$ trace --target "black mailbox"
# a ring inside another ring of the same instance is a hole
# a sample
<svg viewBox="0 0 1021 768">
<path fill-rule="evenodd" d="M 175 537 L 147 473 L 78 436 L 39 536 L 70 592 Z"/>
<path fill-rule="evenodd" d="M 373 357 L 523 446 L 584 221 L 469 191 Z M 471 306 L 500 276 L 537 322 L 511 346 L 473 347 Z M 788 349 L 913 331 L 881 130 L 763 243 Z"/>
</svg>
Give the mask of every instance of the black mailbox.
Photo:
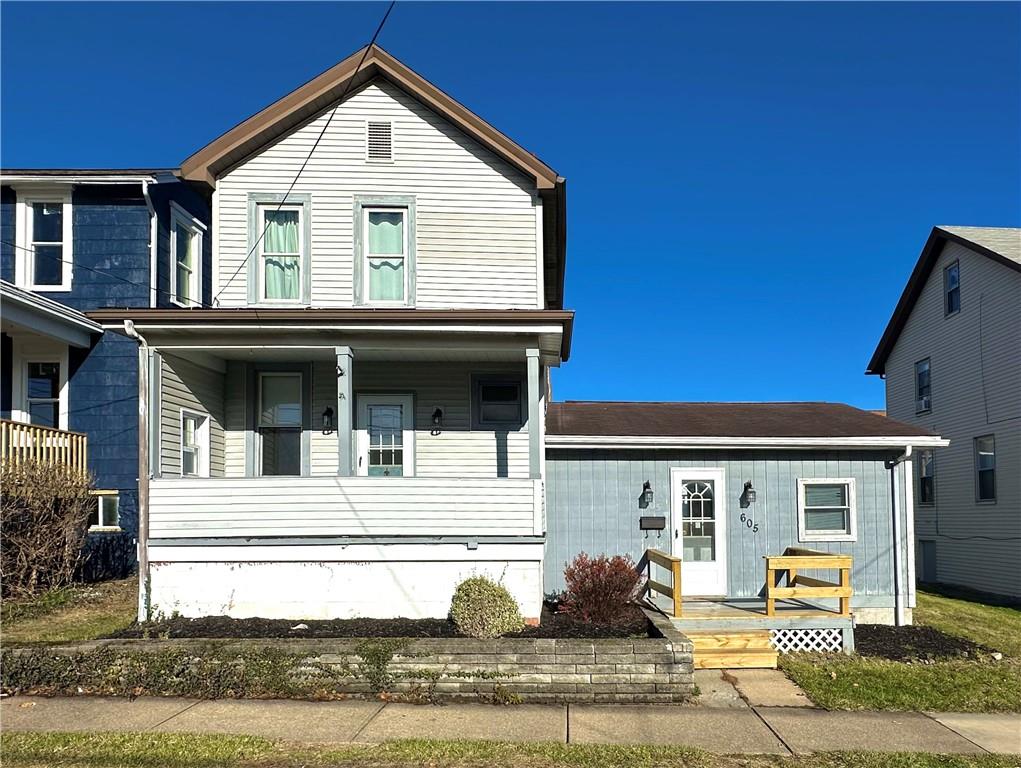
<svg viewBox="0 0 1021 768">
<path fill-rule="evenodd" d="M 666 524 L 666 520 L 665 516 L 640 516 L 640 530 L 646 531 L 651 530 L 661 531 L 665 529 Z"/>
</svg>

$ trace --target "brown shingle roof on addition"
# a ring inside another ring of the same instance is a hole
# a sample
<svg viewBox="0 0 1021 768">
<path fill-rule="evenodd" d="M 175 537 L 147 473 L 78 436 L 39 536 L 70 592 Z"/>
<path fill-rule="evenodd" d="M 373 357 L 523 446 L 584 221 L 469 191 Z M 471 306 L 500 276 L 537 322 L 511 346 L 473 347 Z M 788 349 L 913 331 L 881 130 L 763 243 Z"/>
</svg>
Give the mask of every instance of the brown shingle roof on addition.
<svg viewBox="0 0 1021 768">
<path fill-rule="evenodd" d="M 588 402 L 569 401 L 550 404 L 547 414 L 547 435 L 647 437 L 820 438 L 898 437 L 933 436 L 929 431 L 843 404 L 820 402 L 710 402 Z"/>
</svg>

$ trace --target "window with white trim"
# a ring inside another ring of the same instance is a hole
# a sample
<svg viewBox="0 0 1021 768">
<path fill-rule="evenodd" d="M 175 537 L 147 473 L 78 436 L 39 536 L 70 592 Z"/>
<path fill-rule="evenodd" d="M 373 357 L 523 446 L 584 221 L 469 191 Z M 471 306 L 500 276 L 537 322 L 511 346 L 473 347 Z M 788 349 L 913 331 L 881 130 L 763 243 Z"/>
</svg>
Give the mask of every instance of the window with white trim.
<svg viewBox="0 0 1021 768">
<path fill-rule="evenodd" d="M 172 202 L 171 207 L 171 238 L 170 242 L 171 262 L 171 295 L 173 303 L 187 307 L 202 305 L 202 255 L 203 224 Z"/>
<path fill-rule="evenodd" d="M 944 269 L 944 305 L 945 315 L 949 315 L 957 313 L 961 308 L 960 285 L 960 271 L 959 262 L 955 261 Z"/>
<path fill-rule="evenodd" d="M 16 283 L 21 286 L 40 291 L 70 291 L 72 279 L 72 210 L 70 189 L 51 192 L 29 193 L 18 199 Z"/>
<path fill-rule="evenodd" d="M 26 409 L 31 424 L 60 429 L 60 399 L 61 385 L 60 366 L 58 362 L 47 361 L 47 362 L 26 362 L 25 393 Z"/>
<path fill-rule="evenodd" d="M 996 461 L 995 438 L 993 434 L 974 438 L 974 443 L 976 500 L 980 502 L 994 502 L 996 498 Z"/>
<path fill-rule="evenodd" d="M 209 473 L 209 454 L 208 415 L 182 409 L 180 430 L 181 438 L 181 453 L 180 464 L 182 477 L 207 477 Z"/>
<path fill-rule="evenodd" d="M 918 505 L 932 506 L 935 502 L 935 468 L 934 451 L 930 449 L 923 449 L 918 451 L 918 458 L 917 462 L 919 474 L 918 481 Z"/>
<path fill-rule="evenodd" d="M 96 504 L 90 516 L 89 525 L 91 530 L 119 530 L 119 492 L 114 490 L 98 490 L 92 492 L 96 499 Z"/>
<path fill-rule="evenodd" d="M 368 283 L 367 298 L 369 304 L 384 304 L 405 305 L 408 293 L 408 271 L 407 266 L 408 244 L 408 209 L 403 207 L 364 207 L 363 214 L 365 263 L 364 270 Z"/>
<path fill-rule="evenodd" d="M 854 478 L 800 478 L 797 480 L 799 539 L 803 541 L 856 541 L 856 491 Z"/>
<path fill-rule="evenodd" d="M 259 244 L 259 263 L 260 301 L 281 302 L 296 303 L 301 301 L 303 240 L 304 236 L 303 205 L 282 205 L 269 204 L 259 206 L 259 226 L 262 232 L 262 238 Z"/>
<path fill-rule="evenodd" d="M 932 403 L 931 394 L 931 369 L 930 358 L 915 362 L 915 402 L 916 413 L 922 413 L 930 411 Z"/>
</svg>

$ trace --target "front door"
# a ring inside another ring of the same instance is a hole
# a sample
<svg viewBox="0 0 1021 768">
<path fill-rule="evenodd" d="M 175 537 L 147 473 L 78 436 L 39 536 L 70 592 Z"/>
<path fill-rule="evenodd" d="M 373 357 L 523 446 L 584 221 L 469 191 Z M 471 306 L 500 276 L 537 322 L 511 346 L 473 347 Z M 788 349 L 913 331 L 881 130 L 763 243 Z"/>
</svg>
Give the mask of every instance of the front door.
<svg viewBox="0 0 1021 768">
<path fill-rule="evenodd" d="M 723 469 L 687 469 L 673 468 L 671 472 L 671 506 L 674 529 L 673 554 L 682 558 L 682 596 L 727 596 L 726 559 L 726 510 L 725 473 Z"/>
<path fill-rule="evenodd" d="M 411 395 L 386 395 L 358 394 L 357 399 L 357 425 L 358 461 L 357 474 L 364 476 L 414 476 L 414 426 L 413 399 Z"/>
</svg>

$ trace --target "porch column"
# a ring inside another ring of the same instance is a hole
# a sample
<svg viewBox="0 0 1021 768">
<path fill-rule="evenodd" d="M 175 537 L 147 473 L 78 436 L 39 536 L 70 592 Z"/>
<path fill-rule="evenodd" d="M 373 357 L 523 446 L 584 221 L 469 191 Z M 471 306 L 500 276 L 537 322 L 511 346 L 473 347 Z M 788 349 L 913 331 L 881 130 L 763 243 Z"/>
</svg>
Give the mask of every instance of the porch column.
<svg viewBox="0 0 1021 768">
<path fill-rule="evenodd" d="M 542 459 L 540 431 L 540 382 L 539 349 L 526 349 L 527 371 L 528 426 L 529 444 L 529 462 L 530 478 L 538 480 L 541 476 L 541 465 Z"/>
<path fill-rule="evenodd" d="M 337 384 L 337 420 L 336 424 L 338 444 L 338 476 L 350 476 L 356 474 L 354 458 L 353 409 L 353 350 L 347 346 L 336 346 Z"/>
</svg>

